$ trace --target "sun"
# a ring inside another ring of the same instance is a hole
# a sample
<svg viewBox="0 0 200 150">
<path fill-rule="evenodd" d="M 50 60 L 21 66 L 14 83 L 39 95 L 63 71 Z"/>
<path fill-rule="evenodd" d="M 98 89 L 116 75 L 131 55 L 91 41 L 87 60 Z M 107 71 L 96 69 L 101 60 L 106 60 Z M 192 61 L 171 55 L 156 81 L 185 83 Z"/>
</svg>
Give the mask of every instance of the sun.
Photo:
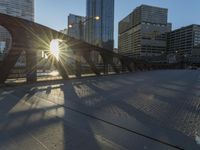
<svg viewBox="0 0 200 150">
<path fill-rule="evenodd" d="M 51 41 L 50 46 L 50 51 L 53 56 L 58 60 L 59 60 L 59 55 L 60 51 L 59 44 L 59 40 L 57 39 L 55 39 Z"/>
</svg>

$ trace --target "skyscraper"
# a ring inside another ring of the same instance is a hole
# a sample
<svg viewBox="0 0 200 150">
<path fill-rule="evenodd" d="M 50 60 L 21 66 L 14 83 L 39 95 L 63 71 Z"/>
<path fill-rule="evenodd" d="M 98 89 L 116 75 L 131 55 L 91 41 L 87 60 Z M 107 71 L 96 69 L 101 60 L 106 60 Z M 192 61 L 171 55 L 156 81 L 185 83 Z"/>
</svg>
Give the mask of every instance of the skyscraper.
<svg viewBox="0 0 200 150">
<path fill-rule="evenodd" d="M 168 14 L 168 9 L 164 8 L 154 7 L 156 6 L 141 5 L 119 22 L 119 41 L 118 45 L 120 54 L 127 56 L 141 59 L 142 58 L 154 58 L 159 57 L 165 54 L 166 52 L 166 33 L 171 31 L 171 24 L 167 22 L 169 21 L 167 20 Z"/>
<path fill-rule="evenodd" d="M 32 21 L 34 21 L 34 0 L 0 0 L 0 13 L 1 13 L 17 17 L 25 19 Z M 6 29 L 1 26 L 0 27 L 0 53 L 6 52 L 9 46 L 10 41 L 11 39 L 10 35 Z"/>
<path fill-rule="evenodd" d="M 69 14 L 68 19 L 68 35 L 77 39 L 81 39 L 84 40 L 84 25 L 83 23 L 85 19 L 85 17 L 80 16 L 72 14 Z"/>
<path fill-rule="evenodd" d="M 113 50 L 114 42 L 114 36 L 113 38 L 114 30 L 114 0 L 87 0 L 86 20 L 87 18 L 88 20 L 86 24 L 85 34 L 85 38 L 86 42 L 105 48 L 111 50 Z M 95 16 L 99 16 L 100 18 L 99 20 L 91 19 L 89 18 L 94 18 Z"/>
</svg>

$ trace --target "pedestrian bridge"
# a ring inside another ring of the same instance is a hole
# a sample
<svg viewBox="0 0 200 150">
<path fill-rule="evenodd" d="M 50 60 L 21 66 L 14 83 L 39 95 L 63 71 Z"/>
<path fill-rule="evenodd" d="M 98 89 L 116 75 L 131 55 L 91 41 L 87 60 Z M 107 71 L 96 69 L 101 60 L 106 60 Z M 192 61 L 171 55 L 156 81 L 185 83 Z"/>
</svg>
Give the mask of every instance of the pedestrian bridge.
<svg viewBox="0 0 200 150">
<path fill-rule="evenodd" d="M 87 78 L 62 81 L 55 81 L 43 83 L 28 84 L 15 87 L 5 87 L 0 88 L 0 149 L 5 150 L 12 150 L 21 149 L 19 150 L 34 149 L 40 150 L 55 149 L 60 150 L 64 149 L 69 150 L 81 149 L 86 150 L 92 149 L 99 150 L 105 149 L 134 150 L 178 150 L 182 149 L 191 150 L 200 150 L 200 71 L 196 70 L 158 70 L 156 71 L 150 71 L 98 77 L 91 77 Z"/>
<path fill-rule="evenodd" d="M 80 59 L 84 59 L 87 64 L 88 64 L 90 69 L 94 74 L 98 76 L 102 74 L 102 72 L 96 65 L 92 59 L 91 53 L 98 53 L 102 59 L 104 68 L 103 70 L 103 74 L 108 74 L 108 64 L 112 68 L 113 72 L 118 73 L 129 71 L 130 72 L 140 70 L 147 70 L 161 68 L 168 68 L 173 67 L 168 64 L 151 63 L 144 61 L 133 59 L 114 53 L 113 51 L 89 44 L 80 40 L 78 40 L 49 28 L 39 24 L 22 19 L 4 14 L 0 14 L 0 25 L 7 29 L 11 36 L 11 44 L 7 54 L 4 57 L 2 62 L 0 62 L 0 84 L 3 84 L 8 78 L 11 71 L 14 67 L 21 54 L 25 52 L 26 60 L 26 78 L 27 82 L 31 83 L 37 81 L 37 62 L 37 51 L 43 51 L 47 55 L 50 62 L 56 68 L 63 79 L 69 79 L 69 74 L 68 72 L 70 64 L 66 64 L 66 53 L 62 52 L 63 57 L 59 57 L 59 60 L 50 50 L 50 43 L 54 40 L 60 40 L 64 42 L 67 46 L 67 47 L 73 51 L 75 55 L 73 59 L 76 61 L 76 71 L 75 75 L 78 77 L 81 77 L 81 68 L 80 70 L 81 63 Z M 116 63 L 112 60 L 116 60 L 120 63 L 120 67 L 117 67 Z"/>
</svg>

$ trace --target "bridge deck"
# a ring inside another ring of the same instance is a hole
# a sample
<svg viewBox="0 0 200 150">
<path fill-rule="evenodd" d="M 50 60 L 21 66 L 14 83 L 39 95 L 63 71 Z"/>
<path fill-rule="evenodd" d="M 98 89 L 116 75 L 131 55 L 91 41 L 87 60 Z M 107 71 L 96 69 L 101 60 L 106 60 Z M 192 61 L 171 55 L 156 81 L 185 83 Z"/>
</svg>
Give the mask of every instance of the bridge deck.
<svg viewBox="0 0 200 150">
<path fill-rule="evenodd" d="M 0 89 L 0 149 L 6 150 L 10 150 L 21 149 L 19 150 L 34 149 L 40 150 L 47 149 L 96 149 L 124 149 L 139 150 L 143 149 L 156 150 L 193 149 L 192 150 L 200 149 L 200 125 L 200 71 L 190 70 L 167 70 L 163 71 L 154 71 L 112 76 L 98 77 L 61 82 L 61 81 L 49 84 L 45 83 L 15 87 L 3 88 Z"/>
</svg>

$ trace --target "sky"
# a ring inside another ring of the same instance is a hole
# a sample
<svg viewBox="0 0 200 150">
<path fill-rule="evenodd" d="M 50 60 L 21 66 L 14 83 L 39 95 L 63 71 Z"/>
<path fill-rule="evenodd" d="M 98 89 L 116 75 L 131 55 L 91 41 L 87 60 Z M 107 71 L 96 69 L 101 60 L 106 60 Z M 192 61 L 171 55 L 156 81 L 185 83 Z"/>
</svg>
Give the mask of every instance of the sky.
<svg viewBox="0 0 200 150">
<path fill-rule="evenodd" d="M 168 22 L 172 23 L 173 30 L 190 24 L 200 24 L 200 0 L 115 0 L 115 29 L 114 33 L 115 47 L 117 47 L 118 37 L 118 22 L 121 20 L 130 13 L 131 13 L 133 9 L 142 4 L 144 4 L 166 8 L 168 8 Z M 35 0 L 35 20 L 36 22 L 44 25 L 59 31 L 67 27 L 67 17 L 70 13 L 79 15 L 84 16 L 86 15 L 86 0 Z"/>
</svg>

